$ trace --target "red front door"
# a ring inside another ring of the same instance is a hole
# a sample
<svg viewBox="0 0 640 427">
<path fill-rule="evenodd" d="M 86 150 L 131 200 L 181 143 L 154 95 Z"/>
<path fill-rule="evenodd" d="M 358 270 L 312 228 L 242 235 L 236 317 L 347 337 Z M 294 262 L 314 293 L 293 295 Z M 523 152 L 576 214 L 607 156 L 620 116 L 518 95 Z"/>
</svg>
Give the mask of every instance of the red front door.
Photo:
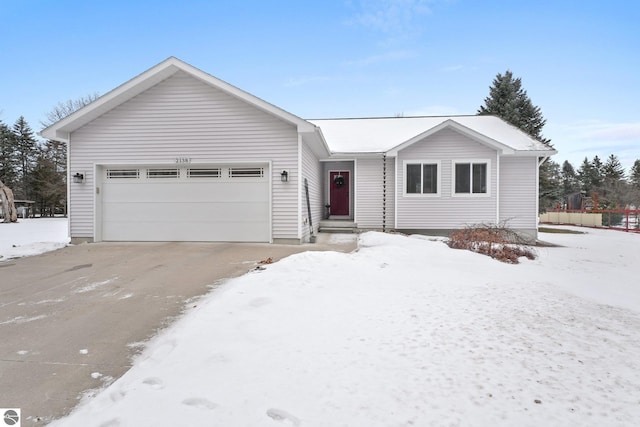
<svg viewBox="0 0 640 427">
<path fill-rule="evenodd" d="M 350 197 L 349 190 L 350 186 L 349 173 L 348 171 L 331 171 L 329 176 L 330 184 L 330 215 L 335 216 L 350 216 L 349 207 Z"/>
</svg>

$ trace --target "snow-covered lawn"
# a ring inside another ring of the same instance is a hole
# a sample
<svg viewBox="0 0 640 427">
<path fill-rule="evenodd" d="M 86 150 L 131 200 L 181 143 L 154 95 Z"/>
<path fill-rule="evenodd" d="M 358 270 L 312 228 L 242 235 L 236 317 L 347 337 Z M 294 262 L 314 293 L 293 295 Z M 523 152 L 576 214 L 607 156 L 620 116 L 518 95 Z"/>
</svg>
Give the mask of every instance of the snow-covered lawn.
<svg viewBox="0 0 640 427">
<path fill-rule="evenodd" d="M 251 426 L 351 426 L 532 425 L 575 426 L 638 425 L 640 408 L 640 236 L 613 231 L 583 229 L 587 234 L 541 234 L 541 238 L 565 247 L 538 248 L 539 259 L 511 266 L 473 253 L 450 249 L 439 239 L 370 233 L 360 236 L 360 249 L 352 254 L 305 252 L 228 282 L 197 303 L 183 318 L 152 340 L 129 372 L 95 397 L 84 402 L 72 415 L 51 424 L 57 426 L 163 426 L 188 425 Z"/>
<path fill-rule="evenodd" d="M 20 218 L 18 222 L 9 224 L 0 222 L 0 262 L 9 259 L 18 257 L 35 255 L 53 250 L 58 249 L 67 245 L 69 241 L 68 234 L 68 218 L 30 218 L 24 219 Z"/>
</svg>

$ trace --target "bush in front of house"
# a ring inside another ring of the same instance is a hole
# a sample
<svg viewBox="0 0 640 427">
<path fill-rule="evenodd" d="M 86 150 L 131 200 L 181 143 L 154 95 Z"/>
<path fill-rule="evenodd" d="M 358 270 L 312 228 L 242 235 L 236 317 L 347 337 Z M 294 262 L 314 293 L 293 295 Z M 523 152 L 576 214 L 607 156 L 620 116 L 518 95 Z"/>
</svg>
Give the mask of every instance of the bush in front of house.
<svg viewBox="0 0 640 427">
<path fill-rule="evenodd" d="M 503 223 L 499 224 L 479 224 L 471 225 L 463 229 L 457 230 L 451 233 L 447 242 L 448 246 L 455 249 L 464 249 L 486 255 L 503 262 L 514 264 L 519 263 L 519 258 L 522 257 L 532 260 L 536 258 L 536 252 L 528 243 L 528 242 L 515 231 L 509 228 Z"/>
</svg>

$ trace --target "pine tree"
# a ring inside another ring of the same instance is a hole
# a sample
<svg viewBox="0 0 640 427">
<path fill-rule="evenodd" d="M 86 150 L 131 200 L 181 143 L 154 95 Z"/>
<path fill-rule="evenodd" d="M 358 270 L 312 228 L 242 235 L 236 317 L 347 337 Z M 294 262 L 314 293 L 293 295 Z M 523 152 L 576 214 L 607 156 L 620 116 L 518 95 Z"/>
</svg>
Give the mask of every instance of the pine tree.
<svg viewBox="0 0 640 427">
<path fill-rule="evenodd" d="M 636 159 L 630 171 L 629 177 L 630 191 L 630 202 L 634 205 L 636 209 L 640 208 L 640 159 Z"/>
<path fill-rule="evenodd" d="M 18 182 L 15 190 L 16 198 L 28 198 L 30 194 L 29 181 L 29 175 L 34 166 L 37 152 L 37 143 L 33 132 L 23 116 L 20 116 L 13 126 L 13 134 L 15 141 L 15 150 L 18 162 Z"/>
<path fill-rule="evenodd" d="M 594 173 L 592 164 L 586 156 L 577 172 L 577 176 L 582 189 L 586 194 L 590 194 L 592 190 L 593 186 Z"/>
<path fill-rule="evenodd" d="M 592 184 L 595 190 L 600 190 L 602 186 L 603 182 L 603 165 L 598 155 L 595 155 L 591 163 L 592 167 Z"/>
<path fill-rule="evenodd" d="M 484 99 L 485 105 L 480 107 L 477 113 L 480 115 L 495 115 L 499 117 L 525 132 L 534 138 L 550 145 L 550 140 L 542 137 L 542 130 L 546 122 L 539 107 L 534 105 L 528 96 L 526 91 L 522 87 L 522 82 L 520 78 L 514 78 L 513 73 L 507 69 L 504 75 L 498 74 L 493 81 L 493 85 L 490 88 L 489 96 Z"/>
<path fill-rule="evenodd" d="M 66 190 L 65 175 L 60 173 L 59 169 L 57 155 L 54 145 L 45 143 L 42 147 L 39 148 L 35 166 L 30 176 L 30 186 L 34 198 L 41 216 L 54 216 L 57 207 L 63 207 L 66 194 Z"/>
<path fill-rule="evenodd" d="M 539 195 L 539 211 L 543 212 L 554 207 L 562 202 L 562 191 L 560 166 L 555 162 L 549 159 L 548 159 L 540 166 Z"/>
<path fill-rule="evenodd" d="M 618 207 L 626 205 L 629 201 L 627 184 L 625 180 L 625 171 L 617 157 L 613 154 L 611 154 L 602 167 L 602 184 L 601 189 L 602 193 L 602 197 L 607 207 Z"/>
<path fill-rule="evenodd" d="M 14 188 L 18 179 L 18 164 L 15 147 L 15 139 L 13 134 L 7 125 L 0 121 L 0 179 L 8 188 Z"/>
<path fill-rule="evenodd" d="M 563 199 L 566 200 L 569 195 L 576 193 L 580 190 L 580 184 L 577 177 L 575 170 L 573 166 L 569 161 L 565 160 L 562 166 L 561 171 L 561 178 Z"/>
<path fill-rule="evenodd" d="M 612 180 L 619 181 L 625 179 L 625 171 L 616 155 L 611 154 L 607 159 L 604 165 L 603 164 L 602 171 L 604 180 Z"/>
<path fill-rule="evenodd" d="M 640 190 L 640 159 L 636 159 L 631 169 L 630 173 L 630 177 L 629 177 L 631 185 Z"/>
</svg>

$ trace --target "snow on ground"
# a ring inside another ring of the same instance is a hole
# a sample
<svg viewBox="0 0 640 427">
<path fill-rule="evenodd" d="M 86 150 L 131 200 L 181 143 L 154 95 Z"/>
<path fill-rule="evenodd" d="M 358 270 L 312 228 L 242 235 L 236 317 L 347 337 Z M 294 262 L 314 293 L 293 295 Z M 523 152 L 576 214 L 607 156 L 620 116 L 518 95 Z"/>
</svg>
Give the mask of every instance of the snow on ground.
<svg viewBox="0 0 640 427">
<path fill-rule="evenodd" d="M 0 262 L 8 259 L 34 255 L 54 250 L 65 246 L 69 243 L 68 230 L 68 218 L 28 218 L 26 219 L 21 219 L 16 223 L 4 223 L 0 222 Z"/>
<path fill-rule="evenodd" d="M 444 425 L 513 426 L 637 425 L 640 411 L 640 304 L 638 235 L 590 229 L 584 235 L 543 234 L 540 238 L 566 247 L 539 248 L 539 259 L 511 266 L 474 253 L 450 249 L 440 240 L 375 233 L 361 235 L 359 251 L 349 254 L 330 252 L 304 252 L 228 282 L 197 303 L 183 318 L 152 340 L 127 374 L 53 426 L 162 426 L 185 425 L 257 426 L 439 426 Z"/>
</svg>

